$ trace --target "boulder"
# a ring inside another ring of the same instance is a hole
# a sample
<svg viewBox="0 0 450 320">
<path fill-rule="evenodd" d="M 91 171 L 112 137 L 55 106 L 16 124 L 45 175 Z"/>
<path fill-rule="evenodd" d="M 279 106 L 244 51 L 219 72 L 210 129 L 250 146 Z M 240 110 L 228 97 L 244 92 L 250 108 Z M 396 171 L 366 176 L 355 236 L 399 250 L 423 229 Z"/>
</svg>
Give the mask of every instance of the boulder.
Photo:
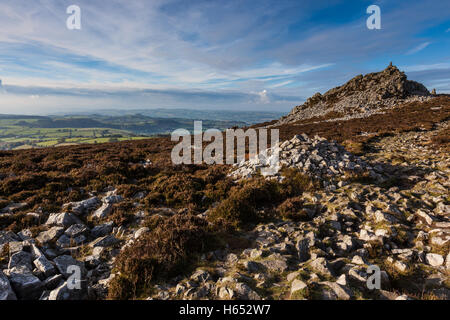
<svg viewBox="0 0 450 320">
<path fill-rule="evenodd" d="M 0 301 L 3 300 L 17 300 L 17 298 L 6 275 L 0 270 Z"/>
<path fill-rule="evenodd" d="M 95 208 L 101 204 L 101 201 L 95 196 L 88 199 L 77 202 L 74 202 L 66 204 L 65 207 L 70 206 L 68 205 L 72 206 L 72 212 L 73 212 L 77 215 L 81 215 L 87 213 Z"/>
<path fill-rule="evenodd" d="M 31 271 L 33 269 L 32 266 L 31 259 L 32 261 L 32 255 L 29 253 L 24 251 L 20 251 L 12 255 L 9 260 L 8 269 L 11 269 L 15 267 L 24 267 Z"/>
<path fill-rule="evenodd" d="M 211 280 L 212 280 L 212 278 L 210 274 L 206 271 L 202 270 L 198 270 L 191 276 L 191 280 L 198 282 L 205 282 Z"/>
<path fill-rule="evenodd" d="M 299 240 L 298 240 L 296 244 L 296 248 L 298 252 L 298 257 L 300 261 L 300 262 L 304 262 L 308 260 L 310 257 L 309 251 L 310 245 L 310 239 L 308 238 L 304 238 Z"/>
<path fill-rule="evenodd" d="M 22 241 L 21 242 L 17 241 L 12 241 L 14 242 L 9 242 L 9 254 L 12 255 L 18 252 L 23 251 L 29 251 L 29 247 L 30 247 L 29 243 Z"/>
<path fill-rule="evenodd" d="M 70 266 L 76 266 L 80 267 L 80 269 L 82 277 L 86 274 L 86 270 L 83 262 L 74 259 L 72 256 L 68 255 L 63 255 L 59 256 L 54 259 L 54 263 L 55 263 L 57 268 L 60 272 L 66 279 L 70 277 L 73 274 L 69 272 L 71 270 L 68 270 Z"/>
<path fill-rule="evenodd" d="M 2 250 L 4 245 L 14 241 L 21 241 L 21 238 L 17 235 L 14 233 L 10 231 L 0 231 L 0 253 Z"/>
<path fill-rule="evenodd" d="M 71 213 L 65 212 L 61 213 L 52 213 L 45 224 L 53 226 L 57 225 L 58 226 L 69 227 L 72 225 L 76 224 L 80 224 L 81 222 L 77 216 Z"/>
<path fill-rule="evenodd" d="M 65 235 L 66 235 L 71 238 L 74 238 L 81 235 L 86 235 L 89 230 L 84 224 L 73 224 L 65 231 Z"/>
<path fill-rule="evenodd" d="M 43 244 L 53 241 L 55 241 L 58 237 L 62 235 L 64 231 L 64 228 L 62 227 L 54 226 L 48 230 L 40 233 L 36 238 L 36 240 Z"/>
<path fill-rule="evenodd" d="M 33 275 L 30 270 L 23 266 L 21 267 L 15 267 L 11 269 L 8 269 L 8 273 L 10 282 L 18 298 L 24 300 L 33 300 L 39 298 L 43 290 L 43 284 L 40 279 Z"/>
<path fill-rule="evenodd" d="M 86 295 L 86 291 L 83 288 L 79 289 L 70 288 L 67 282 L 65 282 L 57 288 L 51 291 L 48 297 L 48 300 L 80 300 L 84 299 Z"/>
<path fill-rule="evenodd" d="M 444 263 L 444 259 L 441 255 L 432 253 L 428 253 L 427 255 L 426 253 L 426 259 L 425 257 L 427 264 L 428 264 L 434 267 L 438 267 L 442 265 Z"/>
<path fill-rule="evenodd" d="M 64 280 L 64 279 L 63 275 L 59 274 L 47 278 L 44 282 L 44 285 L 47 290 L 51 290 L 55 289 L 61 285 Z"/>
<path fill-rule="evenodd" d="M 17 234 L 23 241 L 30 240 L 33 238 L 32 235 L 32 233 L 30 229 L 25 229 L 21 231 Z"/>
<path fill-rule="evenodd" d="M 100 219 L 107 217 L 110 213 L 112 209 L 112 204 L 108 203 L 103 203 L 102 206 L 93 212 L 92 217 Z"/>
<path fill-rule="evenodd" d="M 95 240 L 89 244 L 92 247 L 109 247 L 114 245 L 121 241 L 112 235 L 108 235 L 108 236 L 101 237 Z"/>
<path fill-rule="evenodd" d="M 247 285 L 243 283 L 238 283 L 235 285 L 235 289 L 237 294 L 240 299 L 249 300 L 261 300 L 261 297 L 253 290 Z"/>
<path fill-rule="evenodd" d="M 104 203 L 113 204 L 115 203 L 118 203 L 122 201 L 123 201 L 123 197 L 120 195 L 111 194 L 106 196 L 102 199 L 103 204 Z"/>
<path fill-rule="evenodd" d="M 56 269 L 52 263 L 43 255 L 41 255 L 41 256 L 34 260 L 33 262 L 37 269 L 44 274 L 46 278 L 51 276 L 55 274 L 56 273 Z"/>
<path fill-rule="evenodd" d="M 314 270 L 324 275 L 333 276 L 334 276 L 334 272 L 326 259 L 322 257 L 318 257 L 320 258 L 317 258 L 311 262 L 310 263 L 310 267 Z"/>
<path fill-rule="evenodd" d="M 291 295 L 298 291 L 303 290 L 307 288 L 307 285 L 302 281 L 298 279 L 294 279 L 292 282 L 291 286 L 291 290 L 290 291 Z"/>
<path fill-rule="evenodd" d="M 245 269 L 249 272 L 251 273 L 255 273 L 260 271 L 265 268 L 259 263 L 254 261 L 245 261 L 243 264 Z"/>
<path fill-rule="evenodd" d="M 326 282 L 322 282 L 319 284 L 325 285 L 332 290 L 339 300 L 349 300 L 351 299 L 353 295 L 350 289 L 345 286 L 339 284 L 335 282 L 325 281 Z"/>
<path fill-rule="evenodd" d="M 105 236 L 111 233 L 113 229 L 113 225 L 114 225 L 112 221 L 106 223 L 98 225 L 91 229 L 91 235 L 96 238 Z"/>
<path fill-rule="evenodd" d="M 81 245 L 87 241 L 87 239 L 84 235 L 80 235 L 76 237 L 72 238 L 68 236 L 65 234 L 64 234 L 57 240 L 56 244 L 62 248 L 67 248 Z"/>
<path fill-rule="evenodd" d="M 289 269 L 288 268 L 286 261 L 278 259 L 268 259 L 260 262 L 266 269 L 272 272 L 284 272 Z"/>
</svg>

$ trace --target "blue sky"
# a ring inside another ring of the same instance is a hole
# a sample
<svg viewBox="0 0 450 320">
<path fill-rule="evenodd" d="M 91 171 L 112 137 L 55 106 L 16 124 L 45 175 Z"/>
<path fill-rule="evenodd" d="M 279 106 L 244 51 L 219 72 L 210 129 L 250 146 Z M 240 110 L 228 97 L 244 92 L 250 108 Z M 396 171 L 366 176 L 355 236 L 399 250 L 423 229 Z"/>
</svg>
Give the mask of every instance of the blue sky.
<svg viewBox="0 0 450 320">
<path fill-rule="evenodd" d="M 450 2 L 437 0 L 344 1 L 226 0 L 120 0 L 99 1 L 95 0 L 0 0 L 0 78 L 4 82 L 0 97 L 0 113 L 24 113 L 33 114 L 93 110 L 105 108 L 191 108 L 243 110 L 288 111 L 316 92 L 324 92 L 347 81 L 354 76 L 384 69 L 391 61 L 407 73 L 409 79 L 422 82 L 430 89 L 450 93 Z M 66 25 L 66 8 L 74 3 L 81 8 L 82 30 L 67 30 Z M 381 30 L 370 30 L 366 28 L 367 7 L 374 4 L 381 7 Z"/>
</svg>

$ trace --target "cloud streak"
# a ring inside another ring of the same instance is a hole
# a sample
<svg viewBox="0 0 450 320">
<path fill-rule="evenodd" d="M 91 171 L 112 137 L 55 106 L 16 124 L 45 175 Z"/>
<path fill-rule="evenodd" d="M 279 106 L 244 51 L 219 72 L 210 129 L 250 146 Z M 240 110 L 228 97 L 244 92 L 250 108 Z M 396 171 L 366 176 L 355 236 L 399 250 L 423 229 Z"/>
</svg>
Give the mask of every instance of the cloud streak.
<svg viewBox="0 0 450 320">
<path fill-rule="evenodd" d="M 419 52 L 423 50 L 428 47 L 431 43 L 432 42 L 424 42 L 412 49 L 407 52 L 407 55 L 411 55 Z"/>
<path fill-rule="evenodd" d="M 292 96 L 300 99 L 340 84 L 355 74 L 376 71 L 386 66 L 391 60 L 406 67 L 421 65 L 425 54 L 430 54 L 429 65 L 448 63 L 447 51 L 449 43 L 442 28 L 436 33 L 427 31 L 449 20 L 450 6 L 449 2 L 419 1 L 381 3 L 383 28 L 380 32 L 369 31 L 365 26 L 366 4 L 360 1 L 276 1 L 262 0 L 257 2 L 232 0 L 226 2 L 195 0 L 187 2 L 183 0 L 122 1 L 111 0 L 106 3 L 84 0 L 77 1 L 82 11 L 82 31 L 70 31 L 65 27 L 66 9 L 71 1 L 18 0 L 0 4 L 0 77 L 11 86 L 9 95 L 17 94 L 15 102 L 25 109 L 30 99 L 20 100 L 32 95 L 49 102 L 45 109 L 52 110 L 61 105 L 77 106 L 81 99 L 92 99 L 92 103 L 109 103 L 110 96 L 121 102 L 122 106 L 195 107 L 197 103 L 215 105 L 228 103 L 234 107 L 252 109 L 273 107 L 287 109 L 302 101 L 292 102 Z M 431 83 L 437 74 L 427 73 L 425 81 Z M 3 111 L 9 109 L 4 102 L 0 102 Z M 265 91 L 267 98 L 261 99 L 260 93 Z"/>
</svg>

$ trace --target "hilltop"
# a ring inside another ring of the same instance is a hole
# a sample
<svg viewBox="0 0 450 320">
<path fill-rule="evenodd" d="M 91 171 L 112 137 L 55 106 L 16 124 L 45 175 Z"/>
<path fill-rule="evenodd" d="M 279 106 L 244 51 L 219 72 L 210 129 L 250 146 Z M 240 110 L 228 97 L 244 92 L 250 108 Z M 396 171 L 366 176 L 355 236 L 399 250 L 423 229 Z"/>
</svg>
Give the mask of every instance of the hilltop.
<svg viewBox="0 0 450 320">
<path fill-rule="evenodd" d="M 424 85 L 417 82 L 408 80 L 406 75 L 391 63 L 386 69 L 380 72 L 372 73 L 365 75 L 358 75 L 343 85 L 332 89 L 323 94 L 317 93 L 311 97 L 303 104 L 295 107 L 290 113 L 279 120 L 278 124 L 290 123 L 303 120 L 312 119 L 332 119 L 337 118 L 348 119 L 358 117 L 366 117 L 381 111 L 407 102 L 418 101 L 426 101 L 431 95 Z"/>
</svg>

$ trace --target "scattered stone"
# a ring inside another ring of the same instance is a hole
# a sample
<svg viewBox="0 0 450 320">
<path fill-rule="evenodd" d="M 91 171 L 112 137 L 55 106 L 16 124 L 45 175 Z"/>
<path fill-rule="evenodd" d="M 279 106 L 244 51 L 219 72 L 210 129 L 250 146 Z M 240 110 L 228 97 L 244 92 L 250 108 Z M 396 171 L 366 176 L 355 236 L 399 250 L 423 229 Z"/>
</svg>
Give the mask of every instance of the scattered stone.
<svg viewBox="0 0 450 320">
<path fill-rule="evenodd" d="M 303 281 L 296 279 L 292 281 L 290 293 L 291 293 L 291 295 L 298 291 L 303 290 L 306 288 L 307 288 L 307 286 Z"/>
<path fill-rule="evenodd" d="M 134 238 L 137 239 L 143 235 L 144 234 L 150 231 L 151 230 L 147 227 L 143 227 L 139 229 L 134 233 Z"/>
<path fill-rule="evenodd" d="M 79 267 L 81 272 L 82 277 L 85 273 L 84 263 L 80 261 L 75 260 L 72 256 L 68 255 L 62 255 L 55 258 L 54 261 L 58 270 L 66 279 L 70 277 L 74 272 L 69 269 L 69 267 L 74 268 L 74 266 Z"/>
<path fill-rule="evenodd" d="M 67 207 L 70 205 L 72 208 L 72 212 L 73 212 L 77 215 L 81 215 L 87 213 L 95 208 L 102 203 L 101 202 L 97 197 L 91 197 L 91 198 L 77 202 L 72 202 L 64 205 L 63 207 Z"/>
<path fill-rule="evenodd" d="M 48 300 L 82 300 L 84 295 L 84 290 L 80 289 L 69 288 L 68 282 L 64 282 L 62 285 L 55 289 L 51 291 L 49 295 Z"/>
<path fill-rule="evenodd" d="M 321 257 L 319 258 L 318 258 L 309 263 L 310 267 L 316 271 L 324 275 L 333 276 L 334 276 L 334 273 L 330 266 L 325 258 Z"/>
<path fill-rule="evenodd" d="M 41 256 L 34 260 L 33 262 L 37 269 L 44 274 L 46 278 L 47 278 L 55 274 L 56 272 L 56 270 L 52 263 L 43 255 L 41 255 Z"/>
<path fill-rule="evenodd" d="M 56 289 L 63 281 L 64 283 L 64 279 L 63 275 L 59 274 L 47 278 L 44 282 L 44 285 L 45 289 L 50 290 Z"/>
<path fill-rule="evenodd" d="M 65 231 L 65 235 L 66 235 L 70 238 L 75 238 L 81 235 L 85 235 L 89 230 L 84 224 L 73 224 Z"/>
<path fill-rule="evenodd" d="M 0 253 L 2 250 L 4 245 L 14 241 L 21 241 L 20 237 L 14 233 L 10 231 L 1 231 L 0 229 Z"/>
<path fill-rule="evenodd" d="M 199 283 L 208 281 L 213 279 L 212 278 L 211 275 L 207 272 L 203 270 L 197 270 L 191 277 L 190 279 Z"/>
<path fill-rule="evenodd" d="M 80 224 L 81 222 L 78 217 L 71 213 L 64 212 L 62 213 L 51 213 L 46 223 L 46 225 L 57 226 L 62 226 L 66 228 L 72 225 L 76 224 Z"/>
<path fill-rule="evenodd" d="M 113 229 L 113 225 L 114 225 L 112 221 L 106 223 L 98 225 L 91 229 L 91 235 L 96 238 L 102 237 L 107 235 L 111 233 Z"/>
<path fill-rule="evenodd" d="M 39 243 L 43 244 L 57 240 L 57 238 L 63 234 L 64 230 L 64 228 L 62 227 L 54 226 L 48 230 L 40 233 L 36 238 L 36 239 Z"/>
<path fill-rule="evenodd" d="M 92 217 L 100 219 L 107 217 L 110 213 L 112 209 L 112 204 L 108 203 L 103 203 L 101 207 L 94 211 L 94 212 L 92 215 Z"/>
<path fill-rule="evenodd" d="M 8 268 L 9 269 L 11 269 L 17 267 L 24 267 L 31 271 L 33 269 L 32 266 L 32 262 L 31 264 L 32 257 L 30 253 L 22 251 L 21 251 L 12 255 L 9 261 Z"/>
<path fill-rule="evenodd" d="M 235 287 L 236 292 L 237 294 L 240 299 L 251 300 L 261 300 L 261 297 L 247 285 L 243 283 L 237 283 Z"/>
<path fill-rule="evenodd" d="M 43 283 L 35 276 L 31 272 L 28 268 L 22 266 L 20 267 L 15 267 L 8 270 L 9 279 L 12 287 L 17 296 L 17 298 L 25 300 L 33 300 L 39 298 L 43 290 Z"/>
<path fill-rule="evenodd" d="M 119 242 L 121 241 L 112 235 L 108 235 L 108 236 L 101 237 L 95 240 L 89 244 L 92 247 L 109 247 L 113 246 Z"/>
<path fill-rule="evenodd" d="M 444 263 L 444 259 L 441 255 L 432 253 L 428 253 L 427 255 L 426 253 L 426 262 L 430 265 L 434 267 L 438 267 L 442 265 Z"/>
<path fill-rule="evenodd" d="M 5 300 L 17 300 L 16 294 L 14 292 L 6 275 L 0 270 L 0 301 Z"/>
</svg>

